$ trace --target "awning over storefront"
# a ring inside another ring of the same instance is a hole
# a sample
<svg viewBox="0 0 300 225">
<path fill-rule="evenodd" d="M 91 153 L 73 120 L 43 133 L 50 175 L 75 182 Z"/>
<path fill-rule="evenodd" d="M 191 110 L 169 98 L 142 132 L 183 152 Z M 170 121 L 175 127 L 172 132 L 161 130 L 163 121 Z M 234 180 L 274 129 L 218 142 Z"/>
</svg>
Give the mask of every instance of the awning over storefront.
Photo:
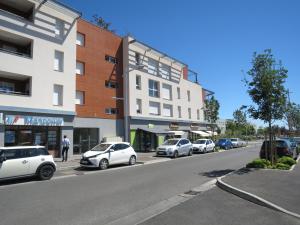
<svg viewBox="0 0 300 225">
<path fill-rule="evenodd" d="M 218 135 L 218 133 L 216 132 L 213 133 L 212 131 L 206 131 L 210 136 L 214 135 Z"/>
<path fill-rule="evenodd" d="M 190 131 L 193 133 L 201 135 L 203 137 L 207 137 L 211 136 L 211 135 L 203 131 Z"/>
<path fill-rule="evenodd" d="M 177 136 L 181 136 L 184 135 L 185 132 L 183 131 L 169 131 L 169 133 Z"/>
<path fill-rule="evenodd" d="M 163 129 L 155 128 L 138 128 L 138 129 L 148 132 L 156 134 L 169 134 L 169 131 Z"/>
</svg>

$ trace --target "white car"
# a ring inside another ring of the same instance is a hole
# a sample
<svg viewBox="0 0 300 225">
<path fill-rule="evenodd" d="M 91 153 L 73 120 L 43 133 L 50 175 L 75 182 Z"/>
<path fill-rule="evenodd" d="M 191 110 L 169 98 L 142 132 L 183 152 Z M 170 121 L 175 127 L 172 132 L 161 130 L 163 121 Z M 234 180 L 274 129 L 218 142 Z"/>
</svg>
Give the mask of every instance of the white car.
<svg viewBox="0 0 300 225">
<path fill-rule="evenodd" d="M 247 143 L 239 138 L 231 138 L 231 141 L 233 145 L 233 147 L 237 148 L 242 147 L 248 146 L 247 145 Z"/>
<path fill-rule="evenodd" d="M 83 154 L 79 164 L 83 167 L 94 168 L 98 168 L 103 170 L 108 168 L 109 165 L 123 164 L 128 163 L 129 165 L 133 165 L 135 164 L 137 159 L 137 155 L 133 148 L 131 147 L 129 143 L 125 142 L 109 142 L 105 143 L 102 143 L 95 146 L 95 147 L 88 151 Z"/>
<path fill-rule="evenodd" d="M 18 146 L 16 147 L 0 147 L 0 180 L 4 180 L 25 177 L 31 176 L 35 176 L 42 180 L 50 180 L 56 170 L 56 165 L 53 159 L 52 155 L 50 155 L 45 147 L 41 146 Z"/>
<path fill-rule="evenodd" d="M 194 154 L 196 152 L 206 153 L 207 152 L 213 152 L 215 148 L 215 146 L 214 142 L 210 139 L 199 139 L 193 142 L 193 150 Z"/>
<path fill-rule="evenodd" d="M 179 156 L 184 156 L 182 155 L 191 156 L 192 154 L 192 146 L 191 142 L 187 139 L 181 138 L 174 138 L 166 141 L 161 145 L 157 148 L 156 153 L 157 156 L 166 156 L 174 158 L 176 158 Z"/>
</svg>

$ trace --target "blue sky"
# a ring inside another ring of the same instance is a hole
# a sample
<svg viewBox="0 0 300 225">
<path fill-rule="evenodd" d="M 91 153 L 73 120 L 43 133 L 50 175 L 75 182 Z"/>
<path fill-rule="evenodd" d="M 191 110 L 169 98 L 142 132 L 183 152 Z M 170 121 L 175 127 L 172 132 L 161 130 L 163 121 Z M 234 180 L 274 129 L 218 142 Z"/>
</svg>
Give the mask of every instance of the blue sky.
<svg viewBox="0 0 300 225">
<path fill-rule="evenodd" d="M 292 102 L 300 103 L 300 49 L 300 1 L 296 0 L 187 0 L 153 0 L 149 1 L 127 0 L 104 1 L 88 0 L 62 0 L 62 2 L 82 12 L 85 19 L 90 20 L 94 14 L 98 14 L 108 21 L 112 23 L 112 27 L 119 35 L 125 35 L 129 33 L 138 39 L 188 64 L 189 68 L 199 73 L 200 83 L 206 88 L 215 92 L 216 97 L 220 102 L 221 106 L 220 113 L 220 118 L 231 118 L 233 111 L 243 105 L 249 105 L 251 102 L 241 81 L 244 76 L 241 70 L 249 71 L 251 59 L 254 51 L 261 52 L 265 49 L 271 48 L 276 58 L 282 60 L 283 64 L 289 71 L 286 87 L 290 89 Z"/>
</svg>

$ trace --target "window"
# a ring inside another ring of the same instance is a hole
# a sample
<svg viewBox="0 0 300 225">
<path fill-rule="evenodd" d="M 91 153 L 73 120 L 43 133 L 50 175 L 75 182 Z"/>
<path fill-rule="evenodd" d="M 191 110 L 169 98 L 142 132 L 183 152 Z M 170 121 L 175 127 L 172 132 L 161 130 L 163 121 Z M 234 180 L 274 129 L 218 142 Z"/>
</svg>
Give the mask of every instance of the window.
<svg viewBox="0 0 300 225">
<path fill-rule="evenodd" d="M 142 112 L 142 100 L 140 99 L 136 99 L 136 112 L 137 114 L 141 114 Z"/>
<path fill-rule="evenodd" d="M 162 87 L 162 97 L 163 99 L 172 100 L 172 87 L 171 85 L 163 84 Z"/>
<path fill-rule="evenodd" d="M 160 103 L 156 102 L 149 102 L 149 114 L 152 115 L 160 115 Z"/>
<path fill-rule="evenodd" d="M 10 82 L 8 82 L 0 81 L 0 92 L 14 92 L 15 90 L 15 84 Z"/>
<path fill-rule="evenodd" d="M 178 118 L 182 118 L 181 111 L 181 106 L 178 106 Z"/>
<path fill-rule="evenodd" d="M 190 91 L 188 89 L 187 93 L 188 101 L 190 101 Z"/>
<path fill-rule="evenodd" d="M 140 53 L 136 52 L 135 55 L 136 66 L 137 65 L 141 65 L 142 64 L 141 61 L 141 57 Z"/>
<path fill-rule="evenodd" d="M 197 109 L 197 120 L 200 120 L 200 111 L 201 110 Z"/>
<path fill-rule="evenodd" d="M 170 79 L 170 75 L 171 67 L 164 64 L 162 64 L 160 68 L 160 76 L 165 79 Z"/>
<path fill-rule="evenodd" d="M 180 93 L 180 89 L 181 88 L 177 87 L 177 99 L 180 99 L 181 97 Z"/>
<path fill-rule="evenodd" d="M 33 149 L 28 149 L 29 153 L 29 157 L 32 157 L 44 155 L 49 155 L 48 151 L 44 148 L 31 148 Z"/>
<path fill-rule="evenodd" d="M 141 76 L 140 75 L 136 75 L 136 89 L 141 90 Z"/>
<path fill-rule="evenodd" d="M 162 111 L 163 116 L 170 117 L 174 116 L 173 115 L 173 109 L 172 105 L 167 104 L 163 104 L 163 113 Z"/>
<path fill-rule="evenodd" d="M 55 84 L 54 86 L 53 93 L 53 105 L 58 106 L 62 105 L 63 103 L 63 87 L 64 86 Z"/>
<path fill-rule="evenodd" d="M 118 83 L 115 81 L 105 81 L 105 86 L 108 88 L 118 88 Z"/>
<path fill-rule="evenodd" d="M 118 109 L 114 108 L 106 108 L 105 111 L 106 114 L 113 115 L 118 114 Z"/>
<path fill-rule="evenodd" d="M 63 72 L 64 57 L 64 53 L 59 51 L 55 50 L 54 59 L 54 70 L 56 71 Z"/>
<path fill-rule="evenodd" d="M 83 105 L 84 103 L 84 98 L 85 96 L 83 91 L 76 91 L 76 99 L 75 104 L 79 105 Z"/>
<path fill-rule="evenodd" d="M 80 33 L 77 33 L 76 40 L 76 45 L 83 46 L 85 46 L 85 35 Z"/>
<path fill-rule="evenodd" d="M 117 63 L 117 58 L 107 55 L 105 55 L 105 60 L 113 64 L 117 64 L 118 62 Z"/>
<path fill-rule="evenodd" d="M 113 149 L 115 151 L 123 150 L 128 148 L 130 147 L 126 144 L 116 144 L 110 148 Z"/>
<path fill-rule="evenodd" d="M 82 62 L 77 61 L 76 64 L 76 74 L 81 75 L 83 75 L 85 71 L 85 64 Z"/>
<path fill-rule="evenodd" d="M 150 58 L 148 58 L 148 73 L 155 75 L 157 75 L 158 66 L 158 62 Z"/>
<path fill-rule="evenodd" d="M 62 38 L 64 34 L 64 22 L 62 20 L 58 19 L 56 19 L 55 26 L 55 31 L 54 29 L 55 35 L 55 37 L 58 38 Z"/>
<path fill-rule="evenodd" d="M 149 80 L 149 96 L 154 97 L 159 97 L 159 82 L 153 80 Z"/>
<path fill-rule="evenodd" d="M 28 157 L 28 151 L 25 149 L 11 149 L 9 150 L 3 151 L 4 154 L 2 155 L 8 160 L 23 158 Z"/>
<path fill-rule="evenodd" d="M 191 108 L 188 108 L 188 114 L 190 120 L 191 118 Z"/>
</svg>

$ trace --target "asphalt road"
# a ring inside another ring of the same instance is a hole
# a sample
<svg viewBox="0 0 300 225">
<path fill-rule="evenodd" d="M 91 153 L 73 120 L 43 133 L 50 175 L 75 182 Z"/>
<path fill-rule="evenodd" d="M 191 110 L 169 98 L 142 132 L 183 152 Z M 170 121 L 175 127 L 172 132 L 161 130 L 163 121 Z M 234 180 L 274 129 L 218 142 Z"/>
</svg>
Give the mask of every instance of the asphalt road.
<svg viewBox="0 0 300 225">
<path fill-rule="evenodd" d="M 218 153 L 214 153 L 181 158 L 165 162 L 138 166 L 134 167 L 122 167 L 119 169 L 101 171 L 80 176 L 73 176 L 54 179 L 44 182 L 31 182 L 23 184 L 0 186 L 0 200 L 1 198 L 0 211 L 1 225 L 16 225 L 20 224 L 25 225 L 83 225 L 95 224 L 100 225 L 105 224 L 131 214 L 141 209 L 146 208 L 159 202 L 185 192 L 208 181 L 217 176 L 220 176 L 242 167 L 248 162 L 258 156 L 258 147 L 243 148 L 245 149 L 227 151 Z"/>
</svg>

